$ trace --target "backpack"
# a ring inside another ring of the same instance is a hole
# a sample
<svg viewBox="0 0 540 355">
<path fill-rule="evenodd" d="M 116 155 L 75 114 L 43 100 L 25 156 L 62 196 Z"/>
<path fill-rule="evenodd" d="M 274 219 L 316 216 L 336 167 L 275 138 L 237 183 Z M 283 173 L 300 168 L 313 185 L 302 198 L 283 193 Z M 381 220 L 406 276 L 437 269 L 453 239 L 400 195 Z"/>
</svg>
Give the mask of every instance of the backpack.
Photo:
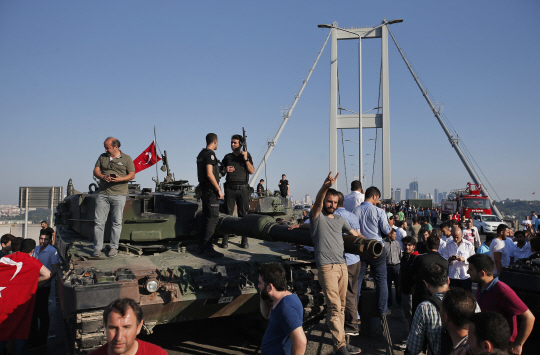
<svg viewBox="0 0 540 355">
<path fill-rule="evenodd" d="M 453 350 L 453 343 L 450 335 L 448 331 L 441 325 L 441 340 L 440 345 L 441 343 L 440 355 L 450 355 Z M 440 316 L 440 311 L 442 303 L 441 299 L 435 295 L 432 295 L 429 300 L 436 308 Z M 431 354 L 433 353 L 432 349 L 429 349 Z M 442 323 L 442 318 L 441 321 Z"/>
</svg>

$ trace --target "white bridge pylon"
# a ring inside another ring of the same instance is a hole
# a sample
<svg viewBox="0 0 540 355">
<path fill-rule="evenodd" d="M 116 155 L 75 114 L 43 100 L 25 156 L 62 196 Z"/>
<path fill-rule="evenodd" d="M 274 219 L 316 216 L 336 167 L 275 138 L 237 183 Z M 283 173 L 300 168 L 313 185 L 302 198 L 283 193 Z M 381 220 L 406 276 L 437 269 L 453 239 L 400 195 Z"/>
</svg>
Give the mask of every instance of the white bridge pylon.
<svg viewBox="0 0 540 355">
<path fill-rule="evenodd" d="M 339 170 L 337 161 L 338 155 L 338 141 L 337 137 L 338 129 L 358 129 L 359 135 L 359 159 L 360 177 L 363 177 L 363 167 L 362 130 L 366 128 L 382 128 L 382 186 L 380 187 L 383 199 L 391 199 L 391 172 L 390 149 L 390 125 L 389 102 L 389 80 L 388 57 L 388 30 L 386 25 L 390 23 L 383 20 L 382 24 L 376 27 L 343 29 L 338 27 L 336 21 L 331 25 L 319 25 L 319 27 L 331 27 L 331 57 L 330 62 L 331 70 L 330 99 L 330 145 L 329 170 L 335 173 Z M 338 40 L 348 40 L 353 39 L 358 40 L 359 94 L 358 114 L 348 114 L 342 115 L 338 114 L 338 67 L 337 44 Z M 362 39 L 371 39 L 381 37 L 382 45 L 381 57 L 382 61 L 381 76 L 381 114 L 362 114 Z M 333 188 L 338 188 L 336 183 Z"/>
</svg>

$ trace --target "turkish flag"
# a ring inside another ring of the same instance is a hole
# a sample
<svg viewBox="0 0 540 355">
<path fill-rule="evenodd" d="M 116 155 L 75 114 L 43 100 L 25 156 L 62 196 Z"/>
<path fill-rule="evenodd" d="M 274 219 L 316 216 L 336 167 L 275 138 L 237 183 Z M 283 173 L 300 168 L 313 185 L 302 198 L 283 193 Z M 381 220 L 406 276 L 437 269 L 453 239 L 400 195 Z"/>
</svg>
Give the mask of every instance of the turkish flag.
<svg viewBox="0 0 540 355">
<path fill-rule="evenodd" d="M 136 173 L 150 167 L 155 164 L 162 159 L 157 155 L 154 142 L 152 142 L 148 148 L 144 151 L 134 160 L 135 170 Z"/>
<path fill-rule="evenodd" d="M 25 253 L 17 252 L 0 258 L 0 341 L 7 341 L 13 339 L 28 339 L 34 306 L 37 286 L 39 276 L 39 272 L 43 264 L 38 260 Z"/>
</svg>

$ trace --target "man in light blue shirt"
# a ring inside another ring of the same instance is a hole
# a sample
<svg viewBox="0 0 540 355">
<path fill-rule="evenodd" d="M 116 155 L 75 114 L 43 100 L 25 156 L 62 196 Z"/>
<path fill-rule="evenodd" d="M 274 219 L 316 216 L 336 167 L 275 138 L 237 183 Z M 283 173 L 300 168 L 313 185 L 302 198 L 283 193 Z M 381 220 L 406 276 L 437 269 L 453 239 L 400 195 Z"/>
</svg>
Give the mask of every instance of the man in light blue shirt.
<svg viewBox="0 0 540 355">
<path fill-rule="evenodd" d="M 381 209 L 375 206 L 379 201 L 381 194 L 378 188 L 372 186 L 366 190 L 365 197 L 365 201 L 359 206 L 354 209 L 353 213 L 358 217 L 359 221 L 360 229 L 365 237 L 369 239 L 374 239 L 380 242 L 383 246 L 383 253 L 378 257 L 363 257 L 361 260 L 361 268 L 358 280 L 358 291 L 360 294 L 361 286 L 369 264 L 371 268 L 371 274 L 375 281 L 377 295 L 378 297 L 379 312 L 384 315 L 387 310 L 388 291 L 387 286 L 386 252 L 384 248 L 383 237 L 382 233 L 387 234 L 390 232 L 391 228 L 388 222 L 385 212 Z"/>
<path fill-rule="evenodd" d="M 360 272 L 360 256 L 354 254 L 344 253 L 348 272 L 348 281 L 346 297 L 345 312 L 345 322 L 344 327 L 346 335 L 356 336 L 359 335 L 359 331 L 357 322 L 358 288 L 358 276 Z M 334 212 L 334 215 L 338 215 L 344 218 L 356 232 L 360 233 L 360 228 L 358 219 L 355 215 L 344 208 L 344 195 L 340 192 L 338 192 L 339 199 L 338 200 L 337 208 Z"/>
</svg>

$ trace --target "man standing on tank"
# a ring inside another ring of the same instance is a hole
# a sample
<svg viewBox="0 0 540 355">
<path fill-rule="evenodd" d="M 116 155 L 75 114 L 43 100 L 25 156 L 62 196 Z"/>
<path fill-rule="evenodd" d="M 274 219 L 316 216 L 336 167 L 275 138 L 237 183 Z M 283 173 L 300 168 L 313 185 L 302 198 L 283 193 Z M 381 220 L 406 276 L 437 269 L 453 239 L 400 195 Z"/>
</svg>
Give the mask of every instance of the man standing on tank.
<svg viewBox="0 0 540 355">
<path fill-rule="evenodd" d="M 105 153 L 101 154 L 96 162 L 93 175 L 100 180 L 99 187 L 99 193 L 96 200 L 94 238 L 94 257 L 100 257 L 103 246 L 105 222 L 111 210 L 112 227 L 109 252 L 108 256 L 112 257 L 116 256 L 122 228 L 122 222 L 123 212 L 128 192 L 128 181 L 135 179 L 135 168 L 131 157 L 120 150 L 121 145 L 119 140 L 113 137 L 108 137 L 104 142 Z"/>
<path fill-rule="evenodd" d="M 282 178 L 279 182 L 278 184 L 279 186 L 281 196 L 285 198 L 289 196 L 289 183 L 287 179 L 286 181 L 286 175 L 284 174 L 282 174 Z"/>
<path fill-rule="evenodd" d="M 225 207 L 227 215 L 233 215 L 235 204 L 236 204 L 238 217 L 242 217 L 247 214 L 250 191 L 248 183 L 250 174 L 253 174 L 255 170 L 253 164 L 252 158 L 245 148 L 242 150 L 245 145 L 242 135 L 236 134 L 231 137 L 231 145 L 232 153 L 226 154 L 222 161 L 222 166 L 225 167 L 226 174 L 225 191 Z M 241 248 L 249 248 L 248 240 L 246 236 L 242 236 Z M 223 248 L 228 248 L 228 236 L 223 236 Z"/>
<path fill-rule="evenodd" d="M 202 202 L 202 214 L 204 226 L 199 239 L 198 252 L 209 257 L 223 257 L 223 254 L 214 250 L 212 242 L 212 238 L 219 219 L 219 200 L 224 198 L 219 185 L 219 163 L 214 152 L 218 146 L 218 136 L 213 133 L 206 134 L 206 148 L 203 148 L 197 157 L 197 172 Z"/>
</svg>

